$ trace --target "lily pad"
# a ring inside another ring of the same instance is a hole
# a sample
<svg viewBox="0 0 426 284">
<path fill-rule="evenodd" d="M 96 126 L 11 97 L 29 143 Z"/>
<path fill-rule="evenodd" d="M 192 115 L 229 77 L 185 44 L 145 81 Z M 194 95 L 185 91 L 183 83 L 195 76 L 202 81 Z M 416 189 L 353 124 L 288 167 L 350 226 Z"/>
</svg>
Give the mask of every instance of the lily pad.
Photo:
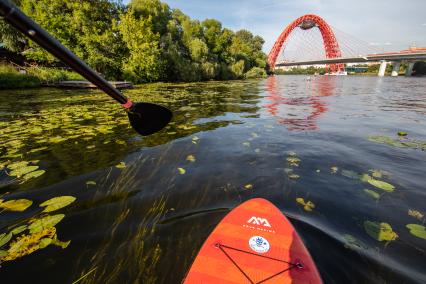
<svg viewBox="0 0 426 284">
<path fill-rule="evenodd" d="M 374 179 L 371 179 L 367 182 L 374 186 L 387 192 L 392 192 L 396 189 L 395 188 L 392 184 L 382 181 Z"/>
<path fill-rule="evenodd" d="M 379 241 L 392 241 L 397 239 L 398 235 L 393 231 L 391 226 L 387 223 L 381 223 L 377 222 L 365 221 L 364 224 L 364 228 L 368 235 L 373 238 Z"/>
<path fill-rule="evenodd" d="M 413 217 L 419 220 L 422 220 L 424 216 L 425 215 L 420 212 L 416 210 L 410 209 L 408 211 L 408 215 Z"/>
<path fill-rule="evenodd" d="M 41 249 L 40 244 L 40 240 L 47 238 L 52 238 L 56 233 L 56 229 L 53 227 L 51 227 L 29 235 L 24 235 L 16 239 L 16 241 L 12 242 L 7 252 L 7 255 L 0 258 L 0 262 L 11 261 L 32 253 L 40 249 Z"/>
<path fill-rule="evenodd" d="M 191 162 L 195 162 L 196 160 L 194 155 L 188 155 L 186 159 L 186 160 Z"/>
<path fill-rule="evenodd" d="M 52 239 L 50 238 L 44 238 L 40 240 L 39 245 L 40 249 L 44 248 L 51 244 L 52 243 Z"/>
<path fill-rule="evenodd" d="M 362 242 L 353 236 L 349 234 L 344 234 L 343 237 L 345 242 L 344 244 L 345 248 L 351 249 L 354 250 L 367 249 L 368 247 Z"/>
<path fill-rule="evenodd" d="M 37 233 L 49 228 L 53 227 L 61 221 L 65 216 L 64 214 L 56 214 L 58 215 L 48 216 L 44 217 L 40 219 L 36 219 L 29 227 L 30 233 L 32 234 Z"/>
<path fill-rule="evenodd" d="M 287 161 L 290 163 L 299 163 L 301 160 L 299 158 L 295 157 L 287 157 Z"/>
<path fill-rule="evenodd" d="M 20 199 L 16 200 L 10 200 L 5 202 L 1 202 L 0 204 L 0 208 L 3 208 L 4 210 L 11 211 L 15 211 L 20 212 L 24 211 L 29 207 L 32 205 L 33 201 L 26 199 Z"/>
<path fill-rule="evenodd" d="M 35 171 L 40 167 L 36 166 L 24 166 L 26 167 L 21 167 L 14 170 L 9 173 L 10 176 L 15 176 L 19 178 L 20 177 L 31 172 Z"/>
<path fill-rule="evenodd" d="M 18 227 L 17 227 L 12 230 L 11 232 L 13 235 L 17 235 L 26 230 L 27 229 L 27 225 L 23 225 Z"/>
<path fill-rule="evenodd" d="M 1 247 L 10 241 L 12 237 L 12 233 L 7 233 L 9 234 L 4 233 L 2 234 L 0 234 L 0 247 Z"/>
<path fill-rule="evenodd" d="M 314 207 L 315 209 L 315 206 L 313 202 L 309 201 L 305 202 L 306 201 L 302 198 L 296 198 L 296 202 L 304 206 L 305 207 L 303 207 L 305 211 L 309 211 L 309 212 L 313 210 Z"/>
<path fill-rule="evenodd" d="M 24 181 L 25 180 L 29 180 L 30 179 L 39 177 L 45 173 L 45 170 L 36 170 L 38 171 L 34 171 L 27 174 L 23 176 Z"/>
<path fill-rule="evenodd" d="M 414 224 L 407 224 L 406 226 L 410 231 L 411 234 L 419 238 L 426 239 L 426 227 L 422 225 Z"/>
<path fill-rule="evenodd" d="M 16 162 L 8 165 L 7 168 L 10 170 L 14 170 L 20 168 L 25 167 L 30 163 L 26 161 L 19 161 L 21 162 Z"/>
<path fill-rule="evenodd" d="M 253 185 L 251 184 L 247 184 L 243 187 L 247 190 L 249 190 L 253 189 Z"/>
<path fill-rule="evenodd" d="M 126 164 L 124 162 L 120 162 L 120 163 L 115 166 L 115 167 L 119 169 L 122 169 L 126 168 Z"/>
<path fill-rule="evenodd" d="M 372 179 L 374 179 L 368 174 L 363 174 L 360 176 L 360 180 L 363 182 L 367 182 Z"/>
<path fill-rule="evenodd" d="M 47 207 L 41 212 L 52 212 L 58 210 L 67 206 L 72 203 L 76 200 L 76 198 L 72 196 L 62 196 L 58 197 L 55 197 L 44 202 L 39 205 L 41 207 Z"/>
<path fill-rule="evenodd" d="M 380 198 L 380 194 L 372 190 L 368 189 L 364 189 L 363 191 L 369 196 L 375 199 L 379 199 Z"/>
<path fill-rule="evenodd" d="M 52 244 L 60 247 L 63 249 L 67 248 L 71 242 L 72 241 L 68 241 L 64 242 L 65 241 L 59 241 L 56 236 L 56 234 L 53 240 L 52 239 Z"/>
</svg>

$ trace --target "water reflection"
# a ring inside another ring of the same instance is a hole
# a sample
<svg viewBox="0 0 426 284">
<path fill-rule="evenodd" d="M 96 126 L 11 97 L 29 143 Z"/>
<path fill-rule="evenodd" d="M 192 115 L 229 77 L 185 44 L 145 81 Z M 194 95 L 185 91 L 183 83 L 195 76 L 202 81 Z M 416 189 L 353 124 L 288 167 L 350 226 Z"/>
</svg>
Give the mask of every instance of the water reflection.
<svg viewBox="0 0 426 284">
<path fill-rule="evenodd" d="M 270 102 L 265 106 L 269 113 L 276 118 L 278 123 L 286 126 L 291 131 L 305 131 L 318 129 L 317 122 L 320 116 L 328 110 L 326 101 L 321 98 L 333 95 L 335 88 L 335 78 L 326 76 L 307 77 L 304 84 L 299 84 L 295 86 L 285 78 L 281 78 L 277 81 L 277 76 L 272 76 L 267 79 L 267 90 L 269 94 L 267 98 Z"/>
</svg>

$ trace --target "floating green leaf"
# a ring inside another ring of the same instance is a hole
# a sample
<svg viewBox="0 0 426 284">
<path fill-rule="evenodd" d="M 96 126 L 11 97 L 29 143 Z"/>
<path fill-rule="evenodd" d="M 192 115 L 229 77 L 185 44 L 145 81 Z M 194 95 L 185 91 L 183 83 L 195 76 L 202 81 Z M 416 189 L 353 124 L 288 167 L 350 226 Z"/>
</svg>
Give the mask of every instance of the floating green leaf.
<svg viewBox="0 0 426 284">
<path fill-rule="evenodd" d="M 8 165 L 7 168 L 10 170 L 14 170 L 20 168 L 25 167 L 30 163 L 26 161 L 19 161 L 21 162 L 16 162 Z"/>
<path fill-rule="evenodd" d="M 122 169 L 126 168 L 126 164 L 124 162 L 120 162 L 120 163 L 115 166 L 115 167 L 119 169 Z"/>
<path fill-rule="evenodd" d="M 422 225 L 414 224 L 407 224 L 406 226 L 410 231 L 411 234 L 419 238 L 426 239 L 426 227 Z"/>
<path fill-rule="evenodd" d="M 44 238 L 40 240 L 39 245 L 40 249 L 42 249 L 46 247 L 52 243 L 52 239 L 50 238 Z"/>
<path fill-rule="evenodd" d="M 378 143 L 400 148 L 408 148 L 415 149 L 426 150 L 426 141 L 420 141 L 405 139 L 404 140 L 391 138 L 392 137 L 380 136 L 370 136 L 369 135 L 368 140 Z"/>
<path fill-rule="evenodd" d="M 253 189 L 253 185 L 251 184 L 247 184 L 243 187 L 248 190 L 249 190 Z"/>
<path fill-rule="evenodd" d="M 56 238 L 56 234 L 55 237 L 52 241 L 52 244 L 60 247 L 63 249 L 67 248 L 71 242 L 72 241 L 65 241 L 67 242 L 61 241 L 60 241 Z"/>
<path fill-rule="evenodd" d="M 290 163 L 299 163 L 301 160 L 299 158 L 295 157 L 287 157 L 287 161 Z"/>
<path fill-rule="evenodd" d="M 407 136 L 408 135 L 407 132 L 400 131 L 396 134 L 398 134 L 398 136 Z"/>
<path fill-rule="evenodd" d="M 360 176 L 360 180 L 363 182 L 367 182 L 373 178 L 368 174 L 363 174 Z"/>
<path fill-rule="evenodd" d="M 196 160 L 194 155 L 188 155 L 186 159 L 186 160 L 191 162 L 195 162 Z"/>
<path fill-rule="evenodd" d="M 94 181 L 88 181 L 87 180 L 86 185 L 94 185 L 92 186 L 96 185 L 96 182 Z"/>
<path fill-rule="evenodd" d="M 30 179 L 39 177 L 45 173 L 45 170 L 37 170 L 39 171 L 34 171 L 27 174 L 23 176 L 24 181 L 25 180 L 29 180 Z"/>
<path fill-rule="evenodd" d="M 395 187 L 391 184 L 383 181 L 372 179 L 371 179 L 367 182 L 374 186 L 387 192 L 393 192 L 395 189 Z"/>
<path fill-rule="evenodd" d="M 425 215 L 420 212 L 416 210 L 410 209 L 408 211 L 408 215 L 413 217 L 419 220 L 422 220 L 424 216 Z"/>
<path fill-rule="evenodd" d="M 2 234 L 0 234 L 0 247 L 1 247 L 10 241 L 12 237 L 12 233 L 7 233 L 9 234 L 4 233 Z"/>
<path fill-rule="evenodd" d="M 53 227 L 61 221 L 65 216 L 64 214 L 56 214 L 58 215 L 48 216 L 44 217 L 40 219 L 36 219 L 33 223 L 30 224 L 29 229 L 31 234 L 37 233 L 49 228 Z"/>
<path fill-rule="evenodd" d="M 53 238 L 56 233 L 56 229 L 54 227 L 50 227 L 45 229 L 38 232 L 35 232 L 29 235 L 25 235 L 18 237 L 15 241 L 11 243 L 6 255 L 0 258 L 0 262 L 11 261 L 32 253 L 42 248 L 40 246 L 40 241 L 45 238 Z M 43 242 L 46 244 L 46 241 Z"/>
<path fill-rule="evenodd" d="M 367 246 L 362 242 L 353 236 L 349 234 L 344 234 L 343 237 L 345 242 L 344 244 L 345 248 L 351 249 L 354 250 L 367 249 Z"/>
<path fill-rule="evenodd" d="M 379 241 L 392 241 L 397 239 L 398 235 L 393 231 L 391 226 L 387 223 L 381 223 L 368 221 L 364 221 L 364 228 L 368 235 L 373 238 Z"/>
<path fill-rule="evenodd" d="M 76 200 L 76 198 L 72 196 L 62 196 L 58 197 L 55 197 L 44 202 L 39 205 L 41 207 L 47 207 L 41 212 L 52 212 L 58 210 L 67 206 L 72 203 Z"/>
<path fill-rule="evenodd" d="M 186 173 L 186 170 L 183 168 L 179 167 L 178 170 L 180 175 L 181 174 L 182 175 Z"/>
<path fill-rule="evenodd" d="M 16 211 L 20 212 L 25 210 L 32 205 L 33 201 L 26 199 L 19 199 L 17 200 L 10 200 L 5 202 L 1 202 L 0 204 L 0 208 L 3 208 L 4 210 L 11 211 Z"/>
<path fill-rule="evenodd" d="M 15 235 L 19 234 L 27 229 L 27 225 L 23 225 L 18 227 L 17 227 L 12 230 L 11 232 L 14 236 Z"/>
<path fill-rule="evenodd" d="M 371 197 L 375 199 L 379 199 L 380 198 L 380 194 L 379 194 L 376 192 L 372 190 L 368 189 L 365 189 L 363 190 L 364 192 L 365 193 Z"/>
<path fill-rule="evenodd" d="M 10 176 L 15 176 L 19 178 L 20 177 L 28 173 L 35 171 L 40 167 L 37 166 L 24 166 L 26 167 L 21 167 L 14 170 L 9 173 Z"/>
<path fill-rule="evenodd" d="M 312 211 L 315 206 L 313 202 L 309 201 L 305 202 L 306 201 L 302 198 L 296 198 L 296 202 L 297 202 L 302 205 L 305 207 L 303 207 L 305 211 Z"/>
</svg>

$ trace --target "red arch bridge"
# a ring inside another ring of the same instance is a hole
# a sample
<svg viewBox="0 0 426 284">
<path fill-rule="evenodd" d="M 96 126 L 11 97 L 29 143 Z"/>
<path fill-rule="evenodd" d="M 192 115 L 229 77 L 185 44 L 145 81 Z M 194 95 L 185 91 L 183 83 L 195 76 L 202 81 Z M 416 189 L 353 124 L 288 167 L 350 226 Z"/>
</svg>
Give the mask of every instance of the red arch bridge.
<svg viewBox="0 0 426 284">
<path fill-rule="evenodd" d="M 379 71 L 379 76 L 384 76 L 387 62 L 393 62 L 393 67 L 392 76 L 397 76 L 402 61 L 409 62 L 405 75 L 411 75 L 413 66 L 415 61 L 426 60 L 426 48 L 411 48 L 407 50 L 392 52 L 386 52 L 382 51 L 376 46 L 353 37 L 329 25 L 325 20 L 318 16 L 313 14 L 307 14 L 298 18 L 288 25 L 280 35 L 276 41 L 269 54 L 268 59 L 269 64 L 272 69 L 290 66 L 325 65 L 330 74 L 335 74 L 344 71 L 345 63 L 355 63 L 382 62 Z"/>
</svg>

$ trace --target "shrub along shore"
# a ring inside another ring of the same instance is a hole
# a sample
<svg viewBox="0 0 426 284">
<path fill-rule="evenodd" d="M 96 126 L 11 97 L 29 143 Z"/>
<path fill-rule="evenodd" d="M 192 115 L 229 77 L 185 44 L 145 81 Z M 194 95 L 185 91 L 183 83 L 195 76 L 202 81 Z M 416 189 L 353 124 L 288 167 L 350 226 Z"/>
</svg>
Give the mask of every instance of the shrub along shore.
<svg viewBox="0 0 426 284">
<path fill-rule="evenodd" d="M 0 89 L 7 89 L 30 88 L 39 87 L 51 83 L 67 80 L 83 80 L 85 79 L 75 72 L 57 68 L 39 67 L 31 67 L 19 70 L 12 65 L 0 64 Z"/>
<path fill-rule="evenodd" d="M 126 80 L 138 83 L 161 81 L 181 81 L 186 82 L 206 80 L 222 80 L 266 77 L 267 55 L 261 50 L 265 40 L 246 30 L 233 31 L 223 27 L 221 23 L 213 18 L 202 21 L 194 20 L 177 9 L 173 9 L 159 0 L 133 0 L 125 6 L 119 0 L 21 0 L 16 2 L 21 9 L 108 80 Z M 11 28 L 6 22 L 0 20 L 0 42 L 10 51 L 23 55 L 28 62 L 45 67 L 60 65 L 55 58 Z M 17 82 L 21 84 L 24 79 L 28 80 L 27 85 L 33 85 L 40 77 L 38 73 L 23 75 L 15 72 L 8 67 L 2 67 L 0 74 L 2 82 Z M 54 73 L 52 77 L 68 75 L 41 68 L 41 73 Z"/>
</svg>

